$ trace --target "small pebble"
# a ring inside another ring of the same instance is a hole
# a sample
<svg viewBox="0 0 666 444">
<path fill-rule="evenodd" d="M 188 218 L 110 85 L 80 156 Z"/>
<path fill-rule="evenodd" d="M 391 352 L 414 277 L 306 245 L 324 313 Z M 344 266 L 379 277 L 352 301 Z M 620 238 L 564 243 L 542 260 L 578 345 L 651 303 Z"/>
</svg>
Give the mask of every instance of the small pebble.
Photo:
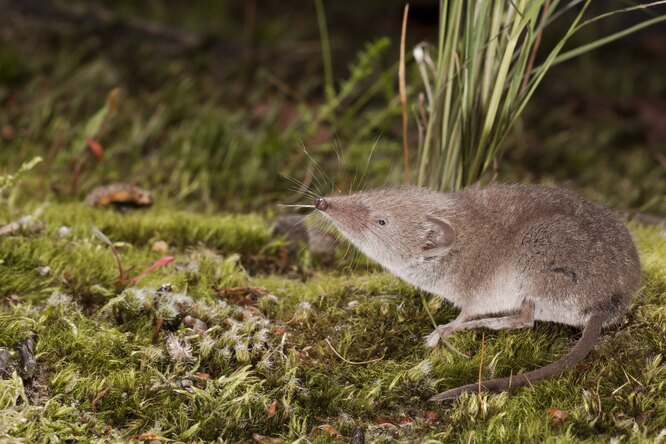
<svg viewBox="0 0 666 444">
<path fill-rule="evenodd" d="M 18 349 L 18 354 L 21 365 L 20 371 L 23 378 L 26 379 L 32 379 L 36 369 L 37 365 L 34 349 L 34 342 L 32 338 L 28 338 L 20 343 Z"/>
<path fill-rule="evenodd" d="M 43 267 L 39 267 L 38 266 L 37 271 L 40 276 L 47 276 L 51 274 L 51 268 L 48 266 L 44 266 Z"/>
<path fill-rule="evenodd" d="M 157 253 L 164 254 L 168 252 L 169 248 L 168 243 L 162 240 L 158 240 L 153 243 L 152 250 Z"/>
<path fill-rule="evenodd" d="M 361 427 L 356 427 L 358 428 L 354 429 L 351 441 L 351 444 L 364 444 L 365 442 L 365 429 Z"/>
<path fill-rule="evenodd" d="M 9 376 L 11 373 L 10 368 L 11 370 L 11 355 L 10 350 L 4 347 L 0 347 L 0 376 L 5 377 Z"/>
<path fill-rule="evenodd" d="M 193 330 L 198 333 L 202 333 L 206 331 L 208 328 L 205 322 L 202 321 L 198 319 L 196 319 L 194 323 Z"/>
<path fill-rule="evenodd" d="M 70 227 L 65 226 L 61 226 L 58 230 L 58 236 L 62 238 L 65 237 L 69 236 L 72 232 L 74 230 Z"/>
</svg>

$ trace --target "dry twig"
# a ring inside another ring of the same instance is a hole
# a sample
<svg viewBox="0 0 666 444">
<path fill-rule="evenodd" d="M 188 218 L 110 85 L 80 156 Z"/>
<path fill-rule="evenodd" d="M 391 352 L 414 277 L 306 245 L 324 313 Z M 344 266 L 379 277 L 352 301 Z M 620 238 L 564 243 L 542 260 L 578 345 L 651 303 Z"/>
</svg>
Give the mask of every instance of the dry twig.
<svg viewBox="0 0 666 444">
<path fill-rule="evenodd" d="M 325 339 L 325 340 L 327 344 L 336 356 L 346 363 L 352 365 L 364 365 L 372 363 L 382 361 L 385 355 L 386 349 L 384 351 L 381 357 L 366 361 L 357 362 L 348 360 L 339 354 L 335 348 L 333 346 L 328 338 Z"/>
<path fill-rule="evenodd" d="M 406 3 L 403 16 L 400 49 L 399 72 L 398 70 L 399 80 L 399 91 L 402 110 L 402 128 L 403 150 L 405 166 L 405 183 L 409 184 L 411 182 L 410 173 L 409 157 L 408 136 L 407 131 L 408 127 L 407 104 L 405 72 L 405 46 L 407 22 L 409 8 L 409 4 Z"/>
</svg>

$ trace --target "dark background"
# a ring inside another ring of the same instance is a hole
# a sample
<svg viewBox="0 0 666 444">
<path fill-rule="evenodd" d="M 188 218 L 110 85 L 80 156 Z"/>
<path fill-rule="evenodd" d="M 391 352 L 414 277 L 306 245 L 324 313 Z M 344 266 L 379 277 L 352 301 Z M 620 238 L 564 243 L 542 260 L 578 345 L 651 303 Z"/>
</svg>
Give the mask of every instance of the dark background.
<svg viewBox="0 0 666 444">
<path fill-rule="evenodd" d="M 0 22 L 0 168 L 12 170 L 36 154 L 45 158 L 38 181 L 25 185 L 25 192 L 40 198 L 81 199 L 93 186 L 114 181 L 133 182 L 154 190 L 174 204 L 205 209 L 252 210 L 292 198 L 291 184 L 276 173 L 281 171 L 301 180 L 307 179 L 309 161 L 301 146 L 320 162 L 328 177 L 348 187 L 365 167 L 371 147 L 377 143 L 363 187 L 401 181 L 400 115 L 395 71 L 403 3 L 398 1 L 324 2 L 336 91 L 342 92 L 366 46 L 386 36 L 389 40 L 365 68 L 363 76 L 346 85 L 351 92 L 339 101 L 325 93 L 320 34 L 314 2 L 295 1 L 103 1 L 95 2 L 2 0 Z M 596 199 L 638 211 L 665 214 L 666 172 L 666 31 L 662 25 L 635 34 L 556 67 L 549 73 L 506 146 L 499 173 L 503 181 L 562 182 Z M 438 1 L 412 2 L 408 27 L 408 48 L 423 40 L 434 41 L 437 30 Z M 626 14 L 596 24 L 577 34 L 568 47 L 573 47 L 622 29 L 653 14 L 665 12 L 663 8 Z M 104 158 L 95 159 L 82 141 L 86 126 L 114 88 L 119 88 L 110 113 L 95 136 L 105 149 Z M 542 47 L 544 53 L 567 24 L 566 17 L 548 29 Z M 629 5 L 622 2 L 595 2 L 589 15 Z M 410 101 L 421 88 L 413 63 L 407 79 L 413 90 Z M 410 139 L 415 142 L 414 125 L 411 121 Z"/>
</svg>

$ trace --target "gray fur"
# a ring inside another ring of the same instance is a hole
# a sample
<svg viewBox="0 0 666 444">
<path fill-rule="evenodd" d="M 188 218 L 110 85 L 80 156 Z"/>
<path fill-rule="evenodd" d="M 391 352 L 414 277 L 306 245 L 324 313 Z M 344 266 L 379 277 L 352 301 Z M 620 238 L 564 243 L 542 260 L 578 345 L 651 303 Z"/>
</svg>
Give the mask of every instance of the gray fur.
<svg viewBox="0 0 666 444">
<path fill-rule="evenodd" d="M 367 255 L 407 282 L 450 301 L 461 310 L 460 316 L 446 326 L 442 326 L 428 338 L 433 346 L 441 336 L 463 328 L 482 325 L 492 329 L 531 325 L 529 320 L 496 321 L 498 315 L 519 312 L 525 300 L 534 304 L 533 319 L 584 327 L 593 317 L 605 327 L 618 323 L 629 308 L 631 297 L 639 287 L 641 272 L 637 253 L 632 237 L 620 219 L 606 207 L 586 200 L 567 190 L 540 186 L 494 184 L 483 188 L 476 185 L 455 193 L 440 193 L 417 187 L 387 188 L 321 199 L 315 204 L 322 214 L 329 218 L 342 234 Z M 484 323 L 469 323 L 476 318 L 492 318 Z"/>
</svg>

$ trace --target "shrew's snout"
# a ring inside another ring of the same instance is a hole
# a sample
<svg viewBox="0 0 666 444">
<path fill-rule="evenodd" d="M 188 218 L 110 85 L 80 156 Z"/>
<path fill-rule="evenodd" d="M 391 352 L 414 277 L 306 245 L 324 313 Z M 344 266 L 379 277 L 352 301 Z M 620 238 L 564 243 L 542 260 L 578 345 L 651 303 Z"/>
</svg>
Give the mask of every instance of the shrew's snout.
<svg viewBox="0 0 666 444">
<path fill-rule="evenodd" d="M 329 204 L 323 197 L 319 197 L 315 199 L 314 204 L 315 208 L 321 211 L 325 211 L 329 208 Z"/>
</svg>

